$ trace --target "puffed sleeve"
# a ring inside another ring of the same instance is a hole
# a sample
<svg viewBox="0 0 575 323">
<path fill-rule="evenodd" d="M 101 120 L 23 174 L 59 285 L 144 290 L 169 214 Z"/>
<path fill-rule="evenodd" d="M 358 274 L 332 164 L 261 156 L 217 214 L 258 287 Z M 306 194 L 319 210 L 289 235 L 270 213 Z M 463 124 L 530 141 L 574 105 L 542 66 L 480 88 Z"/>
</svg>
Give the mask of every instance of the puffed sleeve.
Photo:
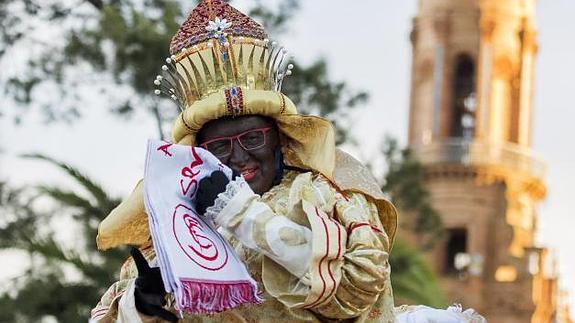
<svg viewBox="0 0 575 323">
<path fill-rule="evenodd" d="M 338 272 L 341 277 L 335 289 L 334 295 L 313 309 L 326 317 L 344 319 L 358 316 L 367 312 L 378 302 L 379 309 L 373 312 L 390 312 L 385 316 L 390 317 L 393 310 L 393 300 L 391 290 L 389 258 L 389 240 L 379 220 L 377 208 L 360 193 L 350 193 L 352 194 L 339 195 L 335 207 L 335 219 L 344 227 L 347 234 L 347 240 L 341 266 L 333 268 L 333 272 Z"/>
<path fill-rule="evenodd" d="M 92 309 L 91 314 L 90 322 L 106 323 L 111 322 L 116 322 L 116 318 L 118 313 L 118 305 L 119 301 L 127 290 L 133 279 L 123 279 L 118 281 L 111 285 L 101 298 L 99 303 Z"/>
<path fill-rule="evenodd" d="M 323 176 L 306 173 L 297 176 L 288 188 L 289 192 L 287 200 L 274 210 L 246 187 L 235 192 L 215 216 L 216 222 L 235 235 L 238 240 L 248 247 L 263 252 L 262 281 L 267 292 L 289 308 L 308 309 L 325 318 L 346 319 L 364 315 L 377 303 L 382 304 L 380 296 L 386 287 L 390 291 L 388 255 L 389 241 L 378 218 L 377 209 L 360 193 L 340 194 Z M 384 310 L 391 312 L 393 307 L 391 293 L 390 298 Z"/>
</svg>

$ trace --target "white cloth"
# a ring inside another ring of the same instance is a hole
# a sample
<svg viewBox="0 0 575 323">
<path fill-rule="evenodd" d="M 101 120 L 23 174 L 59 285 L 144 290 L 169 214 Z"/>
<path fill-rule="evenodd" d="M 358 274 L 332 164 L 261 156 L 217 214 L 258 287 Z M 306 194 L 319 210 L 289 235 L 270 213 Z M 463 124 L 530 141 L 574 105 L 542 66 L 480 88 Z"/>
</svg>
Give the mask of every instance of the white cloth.
<svg viewBox="0 0 575 323">
<path fill-rule="evenodd" d="M 244 246 L 262 253 L 282 266 L 305 283 L 309 284 L 307 276 L 311 264 L 312 252 L 312 233 L 310 229 L 294 222 L 284 216 L 275 216 L 268 218 L 271 211 L 269 206 L 260 200 L 242 177 L 238 177 L 227 185 L 226 190 L 219 194 L 214 204 L 206 210 L 206 216 L 213 218 L 217 225 L 233 234 Z M 257 234 L 253 232 L 258 223 L 264 223 L 263 235 L 257 238 L 265 240 L 270 249 L 259 248 L 254 239 Z M 295 236 L 299 243 L 295 245 L 288 244 L 280 238 L 282 230 L 287 230 Z"/>
<path fill-rule="evenodd" d="M 463 312 L 461 305 L 453 305 L 444 310 L 445 309 L 436 309 L 421 305 L 403 305 L 395 309 L 395 323 L 477 323 L 487 323 L 487 321 L 473 309 L 468 309 Z"/>
<path fill-rule="evenodd" d="M 144 177 L 145 206 L 149 217 L 150 229 L 166 291 L 174 293 L 177 309 L 192 314 L 219 312 L 236 307 L 247 302 L 260 302 L 257 292 L 257 284 L 250 276 L 247 270 L 234 251 L 216 230 L 211 219 L 198 215 L 195 211 L 195 197 L 200 180 L 216 170 L 221 170 L 231 179 L 232 171 L 206 150 L 194 147 L 170 144 L 155 140 L 149 140 Z"/>
</svg>

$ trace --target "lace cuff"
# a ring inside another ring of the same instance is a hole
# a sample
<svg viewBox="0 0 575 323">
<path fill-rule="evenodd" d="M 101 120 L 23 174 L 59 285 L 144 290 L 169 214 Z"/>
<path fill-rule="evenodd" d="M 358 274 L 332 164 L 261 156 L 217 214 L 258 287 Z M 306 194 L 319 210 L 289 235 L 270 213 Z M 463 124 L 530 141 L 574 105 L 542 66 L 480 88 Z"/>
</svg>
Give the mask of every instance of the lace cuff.
<svg viewBox="0 0 575 323">
<path fill-rule="evenodd" d="M 206 209 L 205 216 L 215 220 L 222 211 L 237 194 L 241 189 L 245 187 L 249 187 L 247 183 L 243 177 L 239 176 L 232 181 L 227 184 L 226 190 L 218 195 L 214 202 L 214 204 Z M 217 220 L 216 223 L 220 223 Z"/>
<path fill-rule="evenodd" d="M 457 323 L 487 323 L 485 318 L 472 309 L 468 309 L 463 312 L 462 306 L 458 304 L 455 304 L 444 310 L 432 308 L 424 305 L 402 305 L 395 308 L 395 322 L 398 323 L 421 322 L 434 322 Z"/>
<path fill-rule="evenodd" d="M 243 178 L 238 178 L 228 184 L 225 191 L 219 194 L 213 206 L 206 210 L 206 214 L 213 217 L 214 222 L 221 228 L 230 232 L 241 243 L 246 247 L 264 254 L 286 269 L 297 277 L 303 277 L 309 270 L 311 255 L 312 232 L 309 228 L 300 225 L 283 216 L 277 216 L 270 207 L 259 199 L 259 195 L 255 194 Z M 309 282 L 309 277 L 303 281 L 303 283 Z"/>
</svg>

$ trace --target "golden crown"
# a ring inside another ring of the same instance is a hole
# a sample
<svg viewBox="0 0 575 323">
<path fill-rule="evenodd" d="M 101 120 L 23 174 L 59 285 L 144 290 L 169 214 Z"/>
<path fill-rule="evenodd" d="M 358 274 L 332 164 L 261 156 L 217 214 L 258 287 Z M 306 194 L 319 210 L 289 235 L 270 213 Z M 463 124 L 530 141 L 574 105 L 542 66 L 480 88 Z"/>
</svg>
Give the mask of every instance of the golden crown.
<svg viewBox="0 0 575 323">
<path fill-rule="evenodd" d="M 170 57 L 166 58 L 166 64 L 162 66 L 162 73 L 156 77 L 154 82 L 157 87 L 155 91 L 156 95 L 164 94 L 176 102 L 182 111 L 194 102 L 222 89 L 241 87 L 249 89 L 280 91 L 284 77 L 290 75 L 293 65 L 288 63 L 287 51 L 275 41 L 269 41 L 262 26 L 225 2 L 218 0 L 203 0 L 193 10 L 173 38 L 170 47 Z"/>
</svg>

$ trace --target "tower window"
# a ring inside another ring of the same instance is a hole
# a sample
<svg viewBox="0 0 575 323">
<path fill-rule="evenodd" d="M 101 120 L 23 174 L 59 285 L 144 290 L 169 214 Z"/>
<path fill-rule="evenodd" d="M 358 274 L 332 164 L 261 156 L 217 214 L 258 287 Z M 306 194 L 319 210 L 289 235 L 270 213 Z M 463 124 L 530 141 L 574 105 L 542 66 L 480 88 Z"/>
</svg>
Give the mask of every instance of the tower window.
<svg viewBox="0 0 575 323">
<path fill-rule="evenodd" d="M 453 82 L 453 101 L 452 118 L 450 132 L 451 137 L 472 138 L 475 130 L 475 112 L 476 108 L 475 85 L 475 71 L 473 59 L 466 55 L 460 55 L 456 60 L 455 70 Z"/>
<path fill-rule="evenodd" d="M 444 268 L 446 273 L 457 273 L 462 271 L 466 269 L 470 262 L 470 258 L 467 249 L 467 230 L 462 228 L 457 228 L 455 229 L 448 229 L 447 236 L 445 255 L 445 264 Z"/>
</svg>

